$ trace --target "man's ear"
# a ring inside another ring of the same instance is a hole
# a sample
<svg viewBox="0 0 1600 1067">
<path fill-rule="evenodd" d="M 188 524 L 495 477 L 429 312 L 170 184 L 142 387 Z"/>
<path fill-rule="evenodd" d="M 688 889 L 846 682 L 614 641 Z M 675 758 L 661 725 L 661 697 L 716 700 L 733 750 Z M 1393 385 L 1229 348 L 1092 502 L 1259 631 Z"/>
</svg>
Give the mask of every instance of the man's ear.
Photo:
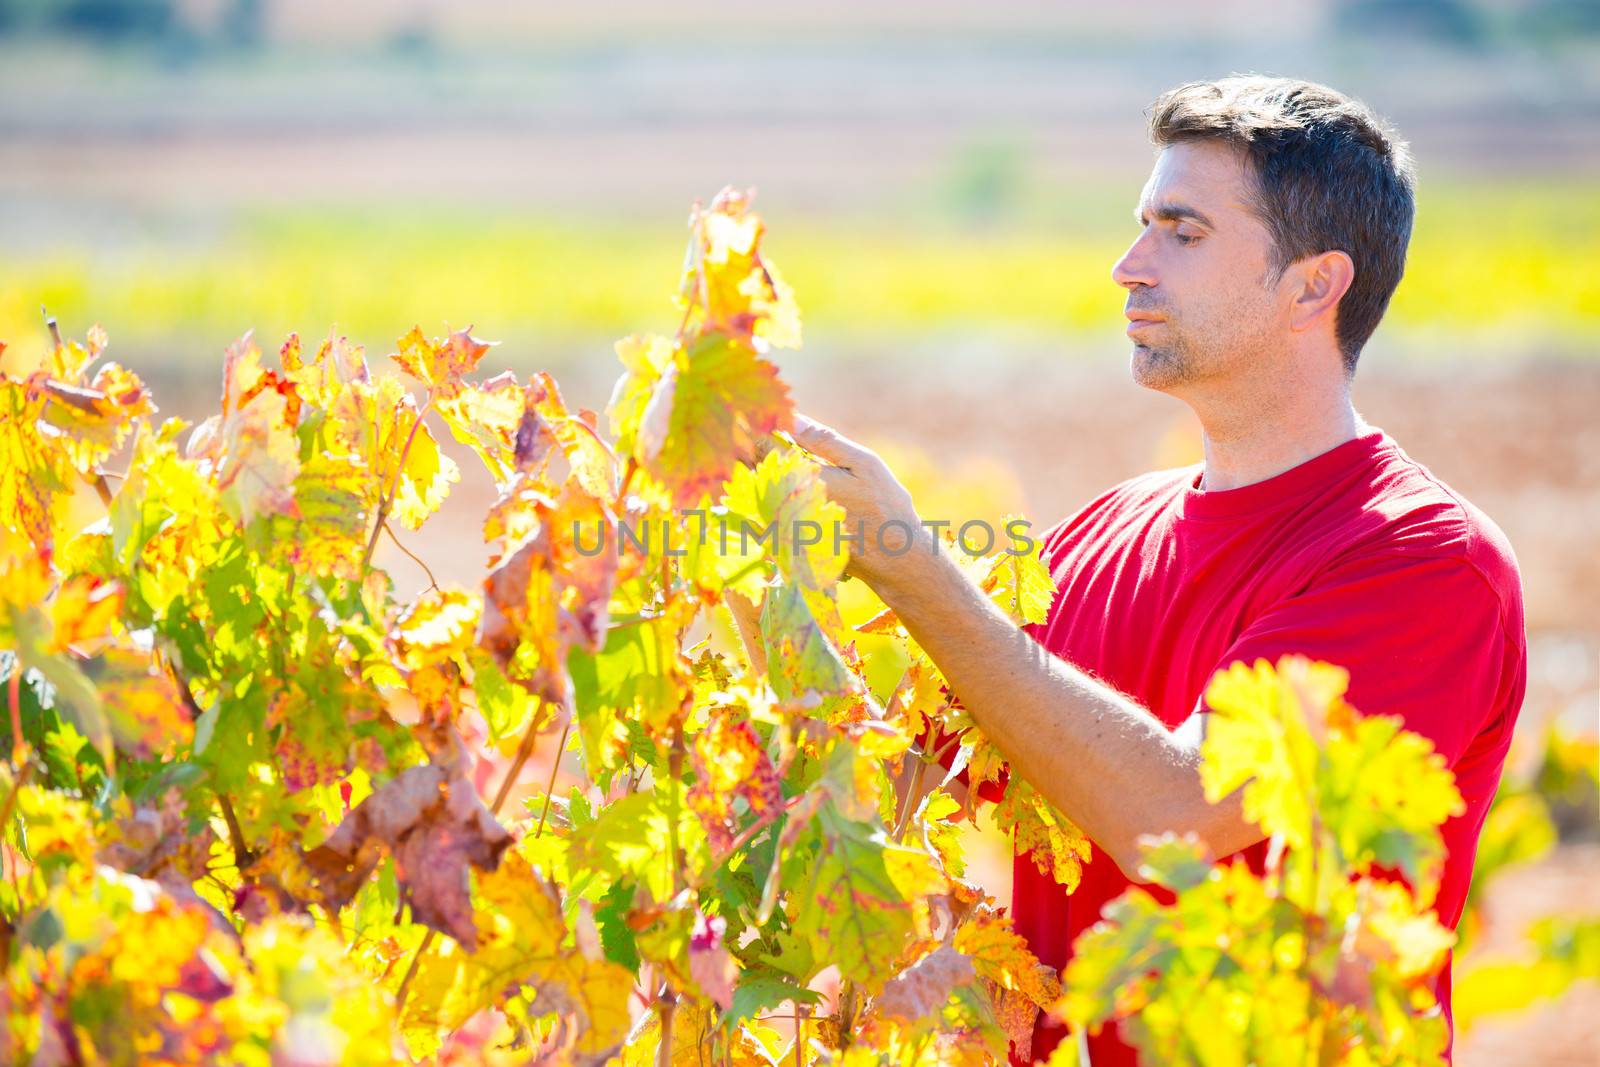
<svg viewBox="0 0 1600 1067">
<path fill-rule="evenodd" d="M 1300 332 L 1312 329 L 1324 322 L 1333 324 L 1337 305 L 1353 283 L 1355 271 L 1353 262 L 1348 254 L 1339 250 L 1333 250 L 1300 260 L 1293 268 L 1302 281 L 1291 308 L 1291 329 Z"/>
</svg>

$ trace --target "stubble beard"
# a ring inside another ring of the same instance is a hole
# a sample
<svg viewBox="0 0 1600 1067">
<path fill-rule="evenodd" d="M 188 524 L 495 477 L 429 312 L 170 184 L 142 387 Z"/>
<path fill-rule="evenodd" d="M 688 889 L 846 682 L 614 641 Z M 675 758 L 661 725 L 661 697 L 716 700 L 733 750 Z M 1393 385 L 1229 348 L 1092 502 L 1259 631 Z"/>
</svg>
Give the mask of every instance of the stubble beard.
<svg viewBox="0 0 1600 1067">
<path fill-rule="evenodd" d="M 1181 341 L 1162 344 L 1136 344 L 1131 354 L 1130 365 L 1132 377 L 1137 384 L 1156 391 L 1166 392 L 1191 381 L 1194 369 L 1187 348 Z"/>
</svg>

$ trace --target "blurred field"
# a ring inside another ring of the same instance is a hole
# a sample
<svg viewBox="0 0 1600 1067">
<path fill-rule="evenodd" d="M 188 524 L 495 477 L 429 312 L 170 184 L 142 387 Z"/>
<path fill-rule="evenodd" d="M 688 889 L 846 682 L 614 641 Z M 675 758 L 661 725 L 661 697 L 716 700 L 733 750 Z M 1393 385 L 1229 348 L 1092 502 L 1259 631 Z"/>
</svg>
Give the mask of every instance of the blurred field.
<svg viewBox="0 0 1600 1067">
<path fill-rule="evenodd" d="M 682 246 L 679 219 L 549 218 L 469 211 L 358 209 L 255 209 L 214 237 L 76 244 L 70 237 L 0 260 L 0 336 L 16 342 L 18 362 L 43 351 L 41 304 L 68 323 L 102 322 L 125 350 L 148 350 L 177 365 L 205 362 L 246 326 L 273 344 L 294 329 L 318 335 L 332 327 L 378 350 L 414 324 L 473 323 L 486 335 L 560 366 L 574 358 L 561 347 L 672 324 L 671 288 Z M 887 224 L 771 215 L 773 255 L 801 297 L 813 337 L 829 341 L 980 329 L 993 336 L 1101 342 L 1115 335 L 1124 293 L 1109 280 L 1109 270 L 1135 231 L 1130 214 L 1137 190 L 1065 189 L 1059 194 L 1072 205 L 1030 227 Z M 1425 189 L 1407 273 L 1376 344 L 1410 358 L 1541 356 L 1592 357 L 1600 340 L 1600 275 L 1577 266 L 1600 258 L 1600 199 L 1579 182 L 1477 182 Z"/>
</svg>

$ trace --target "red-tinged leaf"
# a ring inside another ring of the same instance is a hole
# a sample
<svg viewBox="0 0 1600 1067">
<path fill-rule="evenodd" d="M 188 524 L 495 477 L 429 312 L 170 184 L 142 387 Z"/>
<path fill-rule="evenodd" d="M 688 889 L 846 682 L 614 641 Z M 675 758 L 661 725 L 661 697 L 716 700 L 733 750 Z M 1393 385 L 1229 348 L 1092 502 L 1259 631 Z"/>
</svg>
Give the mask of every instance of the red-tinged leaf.
<svg viewBox="0 0 1600 1067">
<path fill-rule="evenodd" d="M 47 447 L 36 428 L 45 403 L 44 394 L 27 383 L 0 378 L 0 519 L 8 528 L 27 538 L 47 558 L 53 547 L 55 531 L 67 503 L 73 477 L 72 467 L 61 449 Z"/>
<path fill-rule="evenodd" d="M 114 646 L 84 665 L 84 671 L 98 691 L 102 709 L 112 734 L 120 748 L 140 758 L 163 756 L 193 741 L 194 731 L 187 704 L 172 677 L 154 663 L 147 652 Z"/>
<path fill-rule="evenodd" d="M 461 657 L 470 647 L 482 613 L 482 602 L 476 595 L 463 589 L 429 589 L 398 617 L 389 635 L 399 659 L 406 667 L 416 670 Z"/>
<path fill-rule="evenodd" d="M 687 802 L 704 823 L 713 851 L 724 852 L 733 845 L 738 817 L 736 802 L 743 800 L 756 824 L 768 823 L 781 812 L 783 801 L 779 776 L 751 723 L 727 709 L 714 710 L 706 726 L 694 737 L 690 754 L 698 782 L 687 793 Z"/>
<path fill-rule="evenodd" d="M 505 672 L 556 704 L 564 703 L 568 692 L 565 671 L 567 649 L 576 646 L 595 653 L 602 647 L 609 622 L 609 601 L 617 570 L 616 525 L 607 507 L 586 493 L 574 480 L 568 480 L 556 501 L 520 481 L 514 482 L 489 515 L 485 534 L 510 546 L 486 580 L 479 644 L 494 655 Z"/>
<path fill-rule="evenodd" d="M 457 464 L 442 452 L 423 413 L 397 377 L 386 376 L 373 380 L 354 380 L 338 388 L 328 410 L 331 449 L 341 452 L 346 460 L 359 465 L 364 476 L 359 487 L 363 504 L 374 512 L 392 492 L 391 518 L 415 530 L 443 504 L 453 484 L 461 479 Z"/>
<path fill-rule="evenodd" d="M 494 342 L 485 342 L 471 336 L 471 326 L 440 339 L 428 339 L 417 326 L 398 341 L 398 351 L 390 356 L 409 374 L 432 388 L 458 384 L 462 376 L 473 371 Z"/>
<path fill-rule="evenodd" d="M 882 1017 L 912 1023 L 939 1016 L 956 987 L 972 983 L 978 977 L 971 961 L 955 948 L 942 946 L 904 970 L 886 983 L 883 992 L 875 999 L 875 1011 Z"/>
<path fill-rule="evenodd" d="M 463 383 L 443 397 L 436 397 L 434 406 L 456 440 L 474 449 L 497 484 L 507 482 L 518 468 L 514 457 L 516 437 L 526 405 L 526 395 L 513 372 L 507 371 L 481 383 Z"/>
<path fill-rule="evenodd" d="M 718 492 L 737 464 L 755 460 L 755 442 L 773 431 L 792 428 L 793 404 L 787 386 L 778 376 L 777 368 L 744 343 L 710 335 L 683 353 L 671 402 L 671 416 L 666 438 L 657 453 L 648 460 L 639 457 L 644 466 L 668 485 L 679 505 L 692 505 L 704 493 Z"/>
<path fill-rule="evenodd" d="M 233 983 L 210 954 L 202 952 L 182 964 L 179 971 L 178 980 L 171 988 L 173 992 L 180 993 L 203 1003 L 214 1003 L 234 993 Z"/>
<path fill-rule="evenodd" d="M 760 248 L 766 230 L 761 217 L 750 209 L 751 194 L 728 186 L 719 192 L 708 208 L 691 215 L 691 236 L 681 301 L 700 316 L 702 328 L 727 333 L 749 341 L 783 347 L 799 347 L 801 337 L 800 314 L 792 293 Z"/>
<path fill-rule="evenodd" d="M 1003 798 L 996 806 L 993 817 L 997 826 L 1012 836 L 1014 847 L 1019 854 L 1028 854 L 1040 872 L 1051 876 L 1071 893 L 1081 880 L 1083 866 L 1091 857 L 1090 841 L 1077 826 L 1063 815 L 1028 782 L 1017 779 L 1011 781 Z"/>
<path fill-rule="evenodd" d="M 362 346 L 350 343 L 346 337 L 332 335 L 322 343 L 309 363 L 303 360 L 300 340 L 297 334 L 291 334 L 279 351 L 280 363 L 286 376 L 293 381 L 303 395 L 323 408 L 330 408 L 344 391 L 343 387 L 353 383 L 366 384 L 371 380 Z"/>
<path fill-rule="evenodd" d="M 220 418 L 225 420 L 242 409 L 245 403 L 260 390 L 266 378 L 267 371 L 261 366 L 260 351 L 253 341 L 253 331 L 248 331 L 233 343 L 224 351 L 223 384 Z"/>
<path fill-rule="evenodd" d="M 793 401 L 774 364 L 763 358 L 749 342 L 724 334 L 709 333 L 678 347 L 662 338 L 630 338 L 618 344 L 618 352 L 628 370 L 613 392 L 608 413 L 620 450 L 669 488 L 678 506 L 693 506 L 705 492 L 716 494 L 737 464 L 753 462 L 756 442 L 771 432 L 792 427 Z"/>
<path fill-rule="evenodd" d="M 544 470 L 553 448 L 559 448 L 571 474 L 589 495 L 601 501 L 613 501 L 616 495 L 617 457 L 597 431 L 595 413 L 581 410 L 577 415 L 570 413 L 554 379 L 547 372 L 539 372 L 530 379 L 525 391 L 524 413 L 519 423 L 515 449 L 515 460 L 519 471 Z"/>
<path fill-rule="evenodd" d="M 221 424 L 219 440 L 222 452 L 215 479 L 222 503 L 241 524 L 247 526 L 259 516 L 269 514 L 299 516 L 292 487 L 301 469 L 299 442 L 289 415 L 289 405 L 283 394 L 268 391 L 255 394 L 242 409 Z"/>
<path fill-rule="evenodd" d="M 107 347 L 107 334 L 97 323 L 89 329 L 83 344 L 70 339 L 54 345 L 46 361 L 45 374 L 62 382 L 72 384 L 80 383 L 87 368 Z"/>
<path fill-rule="evenodd" d="M 83 474 L 92 474 L 100 463 L 123 444 L 137 419 L 150 415 L 155 409 L 145 386 L 136 375 L 116 363 L 107 363 L 98 370 L 90 386 L 78 386 L 36 377 L 34 381 L 45 397 L 45 403 L 39 414 L 39 428 L 49 436 L 49 446 L 61 450 L 75 470 Z"/>
<path fill-rule="evenodd" d="M 372 794 L 352 811 L 324 843 L 306 854 L 305 861 L 316 875 L 321 901 L 335 912 L 343 908 L 368 879 L 385 850 L 396 857 L 402 902 L 408 904 L 416 921 L 454 938 L 470 950 L 476 946 L 477 934 L 470 894 L 469 867 L 492 872 L 512 839 L 485 806 L 465 774 L 465 760 L 410 768 Z"/>
<path fill-rule="evenodd" d="M 739 971 L 725 944 L 726 920 L 718 916 L 708 916 L 701 912 L 696 912 L 688 949 L 690 976 L 701 992 L 725 1011 L 730 1007 Z"/>
<path fill-rule="evenodd" d="M 1038 960 L 1021 934 L 1017 933 L 1009 919 L 984 909 L 956 931 L 952 945 L 970 959 L 978 974 L 1005 989 L 1017 992 L 1038 1008 L 1044 1009 L 1054 1006 L 1062 995 L 1061 983 L 1054 969 Z"/>
</svg>

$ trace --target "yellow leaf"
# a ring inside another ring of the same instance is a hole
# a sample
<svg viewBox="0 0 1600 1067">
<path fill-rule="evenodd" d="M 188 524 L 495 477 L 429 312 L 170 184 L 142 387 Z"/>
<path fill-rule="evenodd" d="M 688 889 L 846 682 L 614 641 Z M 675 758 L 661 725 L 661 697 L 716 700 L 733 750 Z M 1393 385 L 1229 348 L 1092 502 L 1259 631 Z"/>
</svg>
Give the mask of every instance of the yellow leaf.
<svg viewBox="0 0 1600 1067">
<path fill-rule="evenodd" d="M 398 341 L 398 351 L 391 356 L 406 372 L 431 387 L 450 386 L 459 383 L 461 376 L 471 372 L 495 342 L 484 342 L 470 335 L 471 326 L 440 339 L 429 340 L 417 325 Z"/>
<path fill-rule="evenodd" d="M 482 600 L 472 593 L 456 588 L 430 590 L 422 594 L 397 620 L 391 634 L 403 664 L 414 670 L 462 656 L 471 647 L 482 611 Z"/>
<path fill-rule="evenodd" d="M 999 829 L 1012 835 L 1016 852 L 1029 854 L 1040 872 L 1051 876 L 1070 893 L 1075 890 L 1081 878 L 1083 865 L 1092 855 L 1088 838 L 1069 820 L 1058 811 L 1025 780 L 1015 779 L 1010 782 L 1004 797 L 995 807 L 993 817 Z"/>
</svg>

